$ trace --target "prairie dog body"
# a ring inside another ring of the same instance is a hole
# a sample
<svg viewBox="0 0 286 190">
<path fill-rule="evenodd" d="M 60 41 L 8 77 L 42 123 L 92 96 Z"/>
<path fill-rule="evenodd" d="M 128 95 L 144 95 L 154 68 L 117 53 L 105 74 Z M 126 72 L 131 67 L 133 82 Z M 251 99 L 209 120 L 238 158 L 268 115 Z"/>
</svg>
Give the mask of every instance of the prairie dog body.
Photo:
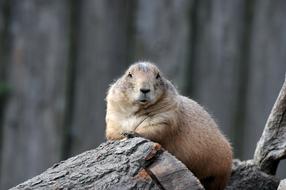
<svg viewBox="0 0 286 190">
<path fill-rule="evenodd" d="M 231 172 L 232 158 L 232 150 L 230 145 L 226 138 L 220 132 L 215 122 L 207 112 L 196 102 L 186 97 L 180 95 L 172 84 L 166 79 L 162 75 L 158 68 L 154 65 L 148 62 L 140 62 L 131 66 L 122 77 L 117 80 L 110 88 L 107 95 L 106 132 L 106 136 L 108 140 L 118 140 L 124 138 L 121 133 L 128 132 L 135 132 L 151 140 L 159 143 L 167 150 L 174 155 L 186 165 L 201 181 L 206 189 L 220 190 L 225 187 Z"/>
</svg>

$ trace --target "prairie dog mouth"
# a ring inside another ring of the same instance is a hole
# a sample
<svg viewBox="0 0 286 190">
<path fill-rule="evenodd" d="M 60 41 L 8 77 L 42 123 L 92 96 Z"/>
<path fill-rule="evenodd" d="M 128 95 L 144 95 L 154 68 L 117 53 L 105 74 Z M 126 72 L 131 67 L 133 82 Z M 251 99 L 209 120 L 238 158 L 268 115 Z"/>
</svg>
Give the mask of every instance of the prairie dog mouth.
<svg viewBox="0 0 286 190">
<path fill-rule="evenodd" d="M 151 97 L 150 99 L 149 95 L 144 94 L 140 94 L 137 100 L 137 102 L 143 105 L 148 103 L 151 101 Z"/>
<path fill-rule="evenodd" d="M 145 96 L 144 97 L 140 97 L 138 100 L 139 103 L 142 104 L 148 104 L 146 103 L 150 102 L 150 98 Z"/>
<path fill-rule="evenodd" d="M 141 104 L 147 104 L 149 101 L 150 100 L 144 99 L 140 99 L 139 102 Z"/>
</svg>

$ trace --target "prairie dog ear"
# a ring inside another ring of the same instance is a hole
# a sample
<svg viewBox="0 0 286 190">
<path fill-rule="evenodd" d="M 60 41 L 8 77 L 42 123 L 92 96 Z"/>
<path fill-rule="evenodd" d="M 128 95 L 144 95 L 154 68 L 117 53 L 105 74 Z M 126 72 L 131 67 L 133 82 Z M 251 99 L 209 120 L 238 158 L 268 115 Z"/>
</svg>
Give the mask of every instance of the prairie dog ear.
<svg viewBox="0 0 286 190">
<path fill-rule="evenodd" d="M 127 75 L 128 77 L 129 78 L 133 78 L 133 74 L 130 72 L 129 71 Z"/>
<path fill-rule="evenodd" d="M 156 75 L 156 79 L 160 79 L 161 77 L 161 75 L 159 71 Z"/>
</svg>

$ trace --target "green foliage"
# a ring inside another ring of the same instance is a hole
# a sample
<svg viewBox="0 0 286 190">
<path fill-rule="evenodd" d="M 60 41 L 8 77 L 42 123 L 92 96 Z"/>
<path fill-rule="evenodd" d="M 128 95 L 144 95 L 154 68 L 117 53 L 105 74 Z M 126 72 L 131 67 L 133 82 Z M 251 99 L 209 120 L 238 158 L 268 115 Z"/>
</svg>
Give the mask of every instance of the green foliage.
<svg viewBox="0 0 286 190">
<path fill-rule="evenodd" d="M 10 87 L 6 82 L 0 81 L 0 97 L 4 96 L 8 94 L 10 90 Z"/>
</svg>

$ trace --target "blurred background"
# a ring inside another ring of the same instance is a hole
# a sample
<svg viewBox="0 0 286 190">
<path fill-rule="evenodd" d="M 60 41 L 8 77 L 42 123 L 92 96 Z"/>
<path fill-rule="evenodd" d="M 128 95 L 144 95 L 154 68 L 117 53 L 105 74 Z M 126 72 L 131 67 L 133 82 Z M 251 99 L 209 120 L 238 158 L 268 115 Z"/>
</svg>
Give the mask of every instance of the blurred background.
<svg viewBox="0 0 286 190">
<path fill-rule="evenodd" d="M 233 144 L 235 157 L 243 160 L 252 158 L 258 140 L 261 135 L 266 121 L 284 80 L 286 68 L 286 1 L 282 0 L 271 1 L 245 0 L 88 0 L 0 0 L 0 189 L 6 189 L 42 172 L 54 163 L 93 148 L 105 141 L 104 135 L 105 125 L 105 96 L 109 84 L 121 75 L 130 64 L 139 60 L 148 60 L 156 63 L 170 80 L 176 85 L 181 93 L 199 102 L 214 116 L 220 127 Z M 285 160 L 279 167 L 279 176 L 285 178 L 286 167 Z"/>
</svg>

